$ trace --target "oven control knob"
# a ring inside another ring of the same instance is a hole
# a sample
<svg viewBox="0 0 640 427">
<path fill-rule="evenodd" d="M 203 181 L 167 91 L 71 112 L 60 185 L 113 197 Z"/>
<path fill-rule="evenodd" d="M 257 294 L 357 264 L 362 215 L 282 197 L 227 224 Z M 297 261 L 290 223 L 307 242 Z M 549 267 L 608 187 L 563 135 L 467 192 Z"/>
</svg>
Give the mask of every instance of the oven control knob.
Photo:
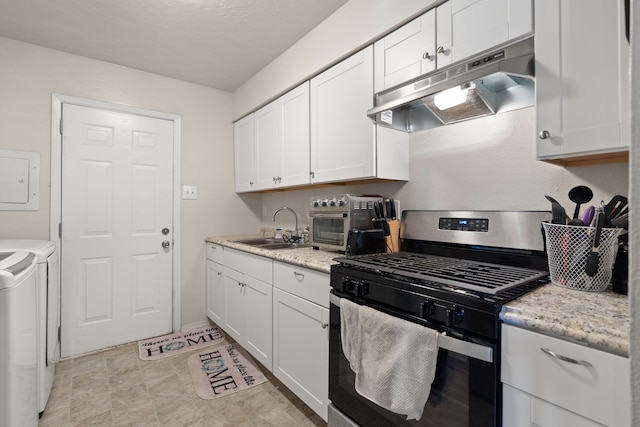
<svg viewBox="0 0 640 427">
<path fill-rule="evenodd" d="M 311 204 L 312 207 L 319 207 L 320 205 L 320 201 L 318 198 L 317 200 L 313 200 Z"/>
<path fill-rule="evenodd" d="M 334 199 L 330 199 L 328 203 L 330 204 L 328 205 L 333 207 L 336 206 L 337 202 L 335 198 Z"/>
<path fill-rule="evenodd" d="M 448 320 L 447 324 L 450 326 L 459 324 L 463 321 L 464 317 L 464 309 L 463 309 L 453 306 L 452 308 L 447 310 L 447 314 Z"/>
<path fill-rule="evenodd" d="M 328 206 L 328 199 L 324 199 L 320 201 L 320 206 L 324 207 Z"/>
<path fill-rule="evenodd" d="M 338 203 L 338 206 L 342 207 L 346 205 L 347 202 L 346 201 L 344 197 L 340 199 L 339 199 L 337 203 Z"/>
</svg>

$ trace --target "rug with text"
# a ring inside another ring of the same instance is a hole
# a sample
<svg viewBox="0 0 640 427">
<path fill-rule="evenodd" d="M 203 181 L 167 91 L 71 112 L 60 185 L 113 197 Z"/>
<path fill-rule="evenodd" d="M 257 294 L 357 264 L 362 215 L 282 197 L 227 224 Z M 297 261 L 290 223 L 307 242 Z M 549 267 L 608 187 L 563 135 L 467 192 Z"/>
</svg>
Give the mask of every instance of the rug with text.
<svg viewBox="0 0 640 427">
<path fill-rule="evenodd" d="M 140 358 L 144 360 L 155 360 L 190 351 L 222 343 L 225 338 L 224 333 L 216 326 L 208 326 L 199 329 L 181 332 L 149 339 L 138 342 Z"/>
<path fill-rule="evenodd" d="M 257 385 L 267 381 L 266 377 L 254 363 L 249 355 L 244 349 L 237 347 L 231 344 L 221 346 L 201 351 L 189 357 L 188 362 L 198 396 L 203 399 L 213 399 L 225 396 Z"/>
</svg>

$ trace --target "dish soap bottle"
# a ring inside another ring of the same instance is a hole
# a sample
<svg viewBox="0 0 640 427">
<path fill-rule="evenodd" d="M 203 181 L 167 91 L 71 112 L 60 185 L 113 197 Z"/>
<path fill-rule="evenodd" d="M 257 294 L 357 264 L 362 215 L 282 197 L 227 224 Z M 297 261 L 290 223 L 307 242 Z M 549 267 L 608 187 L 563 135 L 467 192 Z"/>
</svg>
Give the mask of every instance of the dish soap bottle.
<svg viewBox="0 0 640 427">
<path fill-rule="evenodd" d="M 276 228 L 275 237 L 275 239 L 282 239 L 282 228 Z"/>
</svg>

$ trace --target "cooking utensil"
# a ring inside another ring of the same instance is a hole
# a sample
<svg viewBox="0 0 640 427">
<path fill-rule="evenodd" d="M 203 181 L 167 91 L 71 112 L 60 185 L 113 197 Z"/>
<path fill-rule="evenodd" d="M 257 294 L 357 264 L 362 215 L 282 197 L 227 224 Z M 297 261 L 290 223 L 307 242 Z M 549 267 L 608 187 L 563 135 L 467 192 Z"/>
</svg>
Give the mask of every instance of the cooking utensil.
<svg viewBox="0 0 640 427">
<path fill-rule="evenodd" d="M 581 219 L 582 219 L 583 224 L 587 226 L 591 225 L 592 222 L 595 215 L 595 207 L 591 205 L 584 212 Z"/>
<path fill-rule="evenodd" d="M 628 212 L 618 216 L 611 221 L 614 226 L 627 230 L 628 230 L 629 222 L 629 216 Z"/>
<path fill-rule="evenodd" d="M 599 253 L 600 237 L 604 222 L 605 218 L 604 208 L 602 206 L 597 210 L 596 217 L 596 229 L 591 252 L 588 256 L 586 260 L 585 268 L 585 272 L 587 276 L 591 277 L 595 276 L 598 270 L 599 266 Z"/>
<path fill-rule="evenodd" d="M 573 217 L 569 222 L 569 225 L 586 225 L 582 220 L 578 218 L 581 204 L 587 203 L 592 200 L 593 196 L 593 191 L 589 187 L 582 185 L 574 187 L 570 190 L 568 194 L 569 198 L 572 202 L 576 203 L 576 205 Z"/>
<path fill-rule="evenodd" d="M 551 196 L 545 195 L 546 199 L 551 202 L 552 208 L 552 224 L 567 224 L 567 217 L 565 209 L 561 206 L 559 202 Z"/>
<path fill-rule="evenodd" d="M 621 213 L 626 208 L 628 204 L 628 200 L 626 197 L 619 195 L 614 195 L 610 202 L 605 205 L 604 210 L 605 217 L 604 224 L 605 227 L 612 227 L 613 225 L 611 222 L 611 220 Z"/>
</svg>

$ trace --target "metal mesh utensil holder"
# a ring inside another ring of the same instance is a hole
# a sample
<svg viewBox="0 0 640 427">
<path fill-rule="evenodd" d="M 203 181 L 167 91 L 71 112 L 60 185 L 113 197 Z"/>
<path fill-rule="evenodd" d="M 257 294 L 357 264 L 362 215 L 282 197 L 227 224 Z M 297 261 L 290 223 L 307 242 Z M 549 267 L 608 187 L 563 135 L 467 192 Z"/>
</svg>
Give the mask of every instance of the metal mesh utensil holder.
<svg viewBox="0 0 640 427">
<path fill-rule="evenodd" d="M 556 285 L 566 288 L 587 291 L 603 291 L 609 285 L 618 246 L 617 238 L 622 229 L 602 228 L 599 247 L 599 262 L 597 271 L 594 276 L 588 276 L 585 271 L 586 262 L 588 257 L 592 252 L 595 233 L 595 227 L 561 225 L 548 223 L 542 223 L 545 231 L 547 252 L 551 282 Z"/>
</svg>

